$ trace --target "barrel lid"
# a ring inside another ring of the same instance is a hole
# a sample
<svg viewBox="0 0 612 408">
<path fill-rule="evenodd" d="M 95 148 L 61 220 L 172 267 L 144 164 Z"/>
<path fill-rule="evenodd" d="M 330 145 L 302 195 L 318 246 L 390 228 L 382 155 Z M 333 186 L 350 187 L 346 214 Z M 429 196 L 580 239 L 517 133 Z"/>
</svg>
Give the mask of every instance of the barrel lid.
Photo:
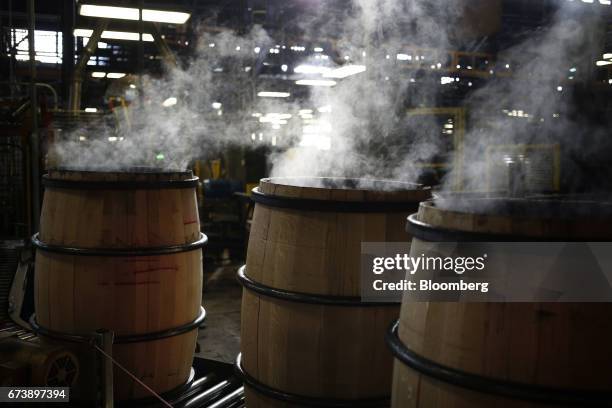
<svg viewBox="0 0 612 408">
<path fill-rule="evenodd" d="M 85 168 L 79 167 L 65 167 L 50 169 L 45 179 L 52 180 L 77 181 L 130 182 L 137 182 L 180 181 L 193 179 L 193 174 L 191 170 L 186 170 L 166 169 L 155 167 L 143 167 L 106 168 L 100 167 L 89 167 Z"/>
<path fill-rule="evenodd" d="M 485 234 L 504 235 L 517 237 L 560 238 L 567 240 L 576 239 L 591 239 L 595 240 L 612 239 L 612 198 L 603 196 L 567 196 L 559 195 L 522 198 L 482 197 L 471 195 L 445 195 L 421 203 L 417 215 L 409 221 L 413 224 L 421 224 L 416 227 Z"/>
<path fill-rule="evenodd" d="M 430 190 L 422 185 L 394 180 L 363 179 L 326 177 L 303 177 L 287 178 L 275 177 L 261 179 L 259 186 L 259 191 L 264 194 L 278 197 L 300 199 L 329 201 L 378 202 L 419 202 L 430 198 Z"/>
</svg>

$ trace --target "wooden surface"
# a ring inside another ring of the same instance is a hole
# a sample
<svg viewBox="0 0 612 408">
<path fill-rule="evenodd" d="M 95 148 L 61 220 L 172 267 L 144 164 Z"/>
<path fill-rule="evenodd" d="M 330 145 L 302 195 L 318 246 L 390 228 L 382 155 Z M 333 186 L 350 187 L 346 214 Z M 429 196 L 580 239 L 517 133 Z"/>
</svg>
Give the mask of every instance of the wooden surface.
<svg viewBox="0 0 612 408">
<path fill-rule="evenodd" d="M 612 390 L 609 368 L 612 364 L 612 352 L 609 345 L 612 341 L 612 303 L 408 303 L 402 304 L 399 335 L 403 343 L 421 356 L 452 368 L 500 380 L 555 387 L 588 390 Z M 489 395 L 451 386 L 422 375 L 395 360 L 393 394 L 393 408 L 482 408 L 486 407 L 519 408 L 532 408 L 548 406 Z M 543 238 L 569 233 L 586 234 L 589 230 L 580 225 L 581 220 L 549 219 L 531 219 L 523 217 L 477 215 L 440 210 L 430 203 L 421 205 L 418 219 L 436 227 L 456 230 L 493 233 L 525 233 Z M 413 238 L 412 250 L 427 255 L 428 251 L 435 251 L 436 246 Z M 606 239 L 612 238 L 612 219 L 605 220 L 599 219 L 599 227 L 593 231 L 603 234 L 606 229 Z M 525 268 L 530 266 L 517 255 L 512 259 L 516 266 Z"/>
<path fill-rule="evenodd" d="M 253 377 L 272 388 L 299 395 L 322 398 L 359 399 L 389 395 L 392 359 L 384 343 L 384 331 L 398 315 L 398 307 L 379 306 L 367 307 L 344 307 L 298 303 L 265 297 L 245 289 L 243 293 L 241 346 L 243 367 Z M 349 213 L 304 211 L 256 205 L 249 241 L 246 274 L 255 281 L 276 288 L 305 293 L 344 296 L 360 296 L 360 245 L 362 241 L 408 241 L 409 237 L 405 231 L 405 219 L 416 207 L 417 202 L 428 197 L 429 191 L 377 191 L 324 188 L 316 180 L 292 179 L 265 179 L 259 184 L 262 193 L 285 197 L 348 201 L 413 201 L 413 205 L 402 213 Z M 292 405 L 266 399 L 247 387 L 247 404 L 251 407 L 288 407 Z M 302 187 L 299 183 L 318 187 Z M 406 185 L 413 190 L 415 185 Z"/>
<path fill-rule="evenodd" d="M 194 320 L 200 311 L 202 288 L 202 250 L 163 255 L 124 257 L 79 256 L 46 252 L 38 250 L 36 256 L 35 306 L 39 324 L 52 330 L 68 333 L 83 334 L 102 328 L 113 330 L 117 336 L 157 332 L 186 324 Z M 80 190 L 48 188 L 45 193 L 41 221 L 40 240 L 46 243 L 70 247 L 99 248 L 118 248 L 151 247 L 186 244 L 199 239 L 199 222 L 194 189 L 130 190 Z M 114 354 L 118 361 L 157 392 L 167 391 L 183 383 L 188 377 L 195 346 L 197 330 L 182 335 L 155 341 L 114 346 Z M 116 368 L 115 373 L 115 396 L 119 399 L 139 398 L 151 395 Z M 63 171 L 63 179 L 88 179 L 87 175 Z M 160 175 L 135 175 L 139 181 L 159 180 Z M 114 174 L 107 180 L 103 174 L 93 173 L 91 179 L 112 181 Z M 122 178 L 130 181 L 129 175 L 122 174 Z"/>
</svg>

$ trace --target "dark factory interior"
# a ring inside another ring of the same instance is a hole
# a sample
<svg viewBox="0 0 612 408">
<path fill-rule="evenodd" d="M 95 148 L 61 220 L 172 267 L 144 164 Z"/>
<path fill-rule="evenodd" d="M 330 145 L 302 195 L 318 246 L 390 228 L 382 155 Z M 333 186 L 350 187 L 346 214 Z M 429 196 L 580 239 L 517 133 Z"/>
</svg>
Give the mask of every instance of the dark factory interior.
<svg viewBox="0 0 612 408">
<path fill-rule="evenodd" d="M 0 404 L 24 406 L 227 408 L 487 408 L 612 407 L 612 245 L 612 91 L 612 0 L 1 0 L 0 17 Z"/>
</svg>

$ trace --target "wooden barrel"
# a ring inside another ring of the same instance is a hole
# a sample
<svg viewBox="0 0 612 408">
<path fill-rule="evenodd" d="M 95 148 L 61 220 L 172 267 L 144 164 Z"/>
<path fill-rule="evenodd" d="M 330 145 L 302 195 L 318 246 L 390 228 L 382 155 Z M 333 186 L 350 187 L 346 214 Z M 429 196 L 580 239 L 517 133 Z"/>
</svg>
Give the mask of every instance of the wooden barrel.
<svg viewBox="0 0 612 408">
<path fill-rule="evenodd" d="M 202 249 L 207 237 L 201 233 L 195 192 L 197 181 L 190 172 L 105 172 L 56 170 L 44 176 L 45 192 L 39 233 L 32 238 L 37 247 L 35 283 L 35 319 L 32 324 L 42 336 L 63 341 L 85 341 L 98 329 L 112 330 L 115 335 L 112 357 L 157 393 L 169 391 L 186 382 L 190 374 L 197 335 L 197 328 L 204 318 L 204 311 L 201 307 L 202 285 Z M 115 366 L 114 375 L 114 398 L 122 400 L 152 396 L 149 392 Z"/>
<path fill-rule="evenodd" d="M 388 334 L 387 341 L 395 356 L 392 403 L 394 408 L 490 408 L 599 407 L 612 407 L 612 381 L 609 372 L 612 362 L 612 303 L 498 303 L 408 302 L 404 300 L 399 321 Z M 457 200 L 449 197 L 436 202 L 430 201 L 421 204 L 418 213 L 410 216 L 408 229 L 413 235 L 411 254 L 435 256 L 440 253 L 438 243 L 460 242 L 603 241 L 612 240 L 612 203 L 568 201 L 562 197 L 558 199 L 531 199 L 527 200 L 462 198 Z M 528 253 L 507 253 L 515 268 L 529 268 Z"/>
<path fill-rule="evenodd" d="M 389 324 L 399 315 L 399 304 L 368 304 L 360 302 L 360 254 L 362 241 L 406 241 L 405 218 L 430 193 L 416 185 L 387 181 L 306 178 L 298 179 L 271 178 L 262 180 L 253 193 L 255 208 L 248 248 L 246 267 L 240 270 L 239 279 L 243 285 L 241 351 L 237 367 L 245 381 L 248 408 L 313 406 L 356 407 L 375 407 L 389 405 L 392 357 L 384 345 L 384 333 Z"/>
</svg>

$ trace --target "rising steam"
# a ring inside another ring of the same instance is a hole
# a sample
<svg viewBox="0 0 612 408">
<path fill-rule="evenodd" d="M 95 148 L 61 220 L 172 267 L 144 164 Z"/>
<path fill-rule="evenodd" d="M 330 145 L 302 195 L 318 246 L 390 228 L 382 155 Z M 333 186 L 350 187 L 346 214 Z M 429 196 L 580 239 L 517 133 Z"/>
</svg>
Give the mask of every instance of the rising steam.
<svg viewBox="0 0 612 408">
<path fill-rule="evenodd" d="M 146 77 L 143 82 L 141 103 L 136 101 L 130 109 L 129 124 L 124 121 L 118 132 L 114 127 L 80 130 L 56 147 L 55 156 L 59 165 L 119 168 L 148 165 L 184 170 L 196 158 L 212 157 L 223 148 L 232 145 L 251 146 L 258 133 L 253 113 L 288 113 L 293 117 L 279 129 L 270 130 L 280 150 L 270 155 L 273 176 L 334 176 L 388 178 L 407 181 L 417 181 L 423 170 L 419 163 L 428 162 L 444 152 L 448 143 L 440 134 L 440 124 L 432 117 L 406 115 L 408 108 L 440 106 L 441 98 L 440 76 L 404 70 L 396 65 L 396 55 L 408 46 L 442 50 L 459 49 L 469 44 L 465 16 L 467 3 L 463 1 L 353 0 L 351 7 L 330 11 L 334 2 L 323 2 L 314 13 L 300 20 L 300 30 L 309 38 L 337 38 L 332 58 L 336 64 L 361 64 L 367 66 L 367 71 L 338 80 L 334 88 L 313 87 L 306 98 L 299 101 L 256 97 L 259 81 L 247 67 L 254 65 L 258 55 L 253 50 L 258 47 L 264 52 L 278 43 L 260 28 L 255 26 L 247 35 L 202 33 L 194 57 L 184 66 L 171 69 L 161 78 Z M 503 59 L 512 63 L 512 76 L 505 79 L 493 78 L 461 102 L 469 113 L 471 126 L 465 136 L 465 147 L 442 184 L 445 189 L 487 190 L 493 181 L 484 176 L 489 171 L 486 152 L 489 145 L 562 143 L 564 154 L 571 155 L 579 151 L 580 134 L 598 135 L 600 131 L 582 126 L 568 87 L 562 86 L 572 65 L 585 74 L 591 70 L 593 57 L 601 48 L 597 13 L 579 13 L 572 3 L 562 2 L 557 13 L 548 25 L 528 34 L 524 42 L 502 52 Z M 303 143 L 303 127 L 296 114 L 304 109 L 312 110 L 331 137 L 331 150 L 320 150 Z M 511 117 L 505 113 L 515 110 L 526 112 L 524 120 Z M 177 105 L 164 108 L 163 103 L 169 97 L 177 98 Z M 224 103 L 221 109 L 211 109 L 211 104 L 219 99 Z M 117 138 L 117 143 L 108 143 L 108 137 Z"/>
</svg>

